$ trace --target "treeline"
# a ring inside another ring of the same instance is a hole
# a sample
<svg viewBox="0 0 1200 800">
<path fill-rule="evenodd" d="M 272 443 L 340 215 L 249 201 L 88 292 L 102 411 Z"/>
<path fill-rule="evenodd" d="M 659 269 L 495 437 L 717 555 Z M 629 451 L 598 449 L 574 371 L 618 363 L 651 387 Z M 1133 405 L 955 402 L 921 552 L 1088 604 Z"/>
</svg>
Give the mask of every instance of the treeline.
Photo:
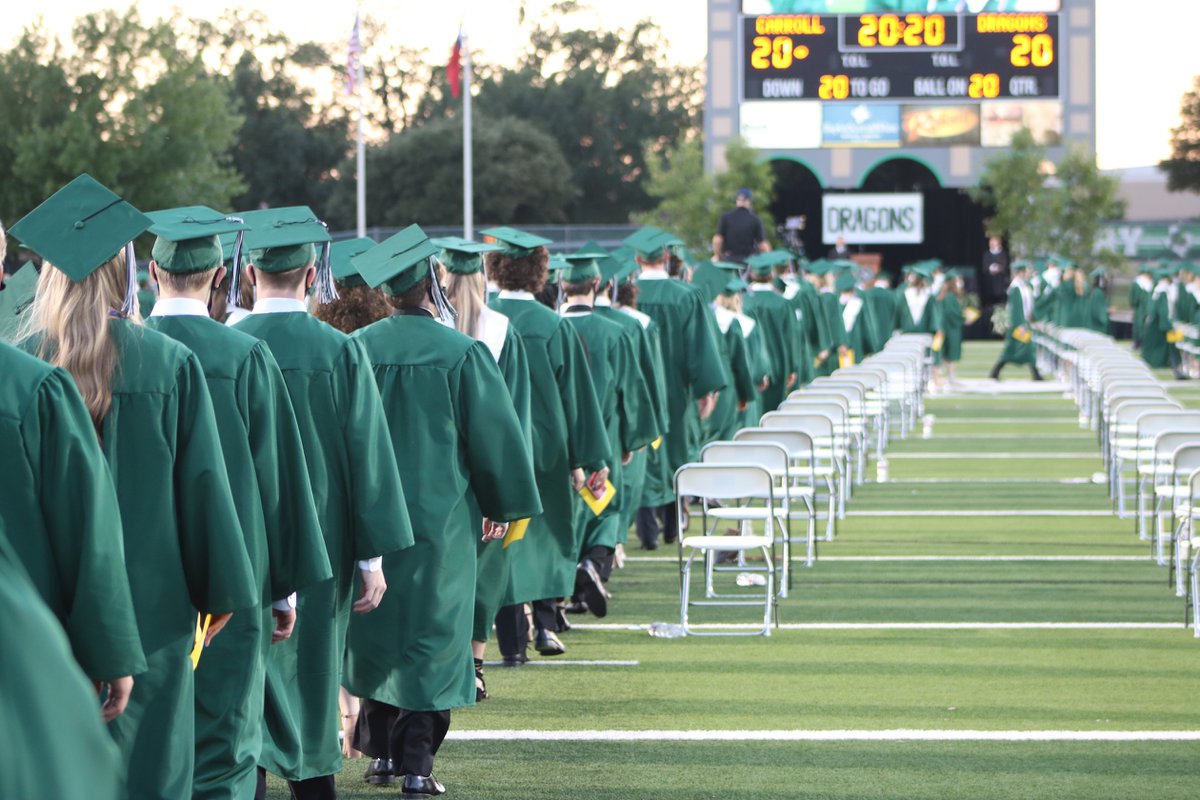
<svg viewBox="0 0 1200 800">
<path fill-rule="evenodd" d="M 141 208 L 155 209 L 200 202 L 226 211 L 306 203 L 337 229 L 354 226 L 354 141 L 356 101 L 344 91 L 349 19 L 330 19 L 330 30 L 345 28 L 346 39 L 321 43 L 292 41 L 258 12 L 234 11 L 212 21 L 177 15 L 147 22 L 132 5 L 127 11 L 105 11 L 78 18 L 66 43 L 31 26 L 0 59 L 0 219 L 15 220 L 75 175 L 85 170 Z M 649 160 L 698 135 L 703 77 L 698 66 L 669 66 L 662 31 L 647 20 L 629 30 L 599 31 L 587 26 L 592 14 L 571 25 L 578 4 L 567 2 L 530 27 L 527 46 L 513 65 L 490 64 L 486 52 L 474 52 L 475 217 L 491 223 L 569 222 L 620 223 L 657 205 L 647 192 Z M 362 29 L 366 106 L 369 225 L 452 224 L 461 221 L 461 101 L 451 96 L 445 75 L 451 40 L 423 50 L 391 42 L 385 21 L 364 19 Z"/>
</svg>

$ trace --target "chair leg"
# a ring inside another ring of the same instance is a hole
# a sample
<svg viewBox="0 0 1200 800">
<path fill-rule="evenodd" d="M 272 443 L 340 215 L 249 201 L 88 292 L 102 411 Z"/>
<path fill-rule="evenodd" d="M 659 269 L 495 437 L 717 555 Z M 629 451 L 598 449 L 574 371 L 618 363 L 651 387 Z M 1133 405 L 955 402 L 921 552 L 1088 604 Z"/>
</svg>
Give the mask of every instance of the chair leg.
<svg viewBox="0 0 1200 800">
<path fill-rule="evenodd" d="M 763 636 L 770 636 L 771 621 L 777 601 L 774 586 L 775 573 L 774 562 L 771 552 L 767 547 L 761 548 L 768 567 L 767 574 L 765 602 Z"/>
</svg>

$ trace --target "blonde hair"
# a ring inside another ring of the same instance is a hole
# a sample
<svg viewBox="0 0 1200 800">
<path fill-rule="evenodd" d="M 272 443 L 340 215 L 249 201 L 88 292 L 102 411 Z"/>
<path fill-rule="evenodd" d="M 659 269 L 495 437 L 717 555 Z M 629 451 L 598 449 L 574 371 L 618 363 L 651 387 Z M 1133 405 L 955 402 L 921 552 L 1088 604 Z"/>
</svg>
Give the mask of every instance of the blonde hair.
<svg viewBox="0 0 1200 800">
<path fill-rule="evenodd" d="M 483 274 L 479 272 L 464 274 L 447 271 L 446 280 L 446 296 L 457 312 L 455 326 L 458 331 L 472 338 L 477 338 L 480 313 L 486 302 L 486 286 Z"/>
<path fill-rule="evenodd" d="M 743 300 L 741 292 L 733 294 L 718 294 L 715 300 L 716 305 L 736 313 L 742 313 L 743 307 Z"/>
<path fill-rule="evenodd" d="M 37 354 L 41 358 L 71 374 L 83 398 L 98 434 L 112 403 L 112 386 L 118 358 L 110 326 L 111 313 L 122 308 L 126 292 L 127 274 L 124 250 L 77 283 L 48 262 L 43 263 L 34 301 L 26 314 L 19 339 L 39 338 Z M 142 319 L 135 305 L 131 320 L 139 325 Z"/>
</svg>

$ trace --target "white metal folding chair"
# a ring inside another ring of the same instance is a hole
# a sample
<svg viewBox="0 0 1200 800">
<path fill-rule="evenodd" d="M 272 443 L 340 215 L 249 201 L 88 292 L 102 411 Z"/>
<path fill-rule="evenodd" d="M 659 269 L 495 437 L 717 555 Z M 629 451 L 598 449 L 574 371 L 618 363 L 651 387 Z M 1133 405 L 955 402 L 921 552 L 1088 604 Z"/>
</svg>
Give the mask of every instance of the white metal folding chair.
<svg viewBox="0 0 1200 800">
<path fill-rule="evenodd" d="M 1157 469 L 1174 453 L 1176 448 L 1191 441 L 1200 443 L 1200 412 L 1176 411 L 1146 413 L 1138 418 L 1138 426 L 1136 454 L 1136 512 L 1135 531 L 1142 540 L 1148 538 L 1148 518 L 1147 499 L 1152 497 L 1152 489 L 1156 484 Z"/>
<path fill-rule="evenodd" d="M 805 566 L 812 567 L 817 558 L 816 526 L 819 516 L 814 508 L 818 492 L 818 477 L 824 478 L 827 486 L 833 468 L 823 468 L 823 474 L 819 475 L 817 461 L 812 455 L 815 448 L 812 437 L 806 432 L 779 429 L 747 428 L 735 433 L 734 444 L 751 444 L 760 443 L 783 447 L 789 459 L 788 478 L 789 519 L 805 522 L 805 535 L 803 539 L 793 536 L 790 540 L 791 544 L 803 543 L 806 551 Z M 835 519 L 832 487 L 828 490 L 829 508 L 827 515 L 827 528 L 830 536 Z"/>
<path fill-rule="evenodd" d="M 843 487 L 846 477 L 842 471 L 845 460 L 842 442 L 835 419 L 825 414 L 811 413 L 800 414 L 775 411 L 764 415 L 760 423 L 760 427 L 802 431 L 812 437 L 815 446 L 810 456 L 816 460 L 818 475 L 826 475 L 825 466 L 830 467 L 828 485 L 834 496 L 834 513 L 837 519 L 843 519 L 845 511 L 845 492 Z M 826 539 L 832 539 L 832 529 Z"/>
<path fill-rule="evenodd" d="M 766 496 L 765 517 L 768 528 L 776 523 L 774 488 L 774 480 L 765 468 L 751 465 L 685 464 L 676 471 L 674 478 L 677 509 L 677 534 L 681 588 L 681 625 L 686 635 L 770 635 L 772 617 L 777 614 L 777 597 L 775 589 L 775 537 L 769 534 L 728 536 L 705 533 L 698 535 L 685 535 L 681 505 L 683 497 L 692 496 L 707 501 L 720 501 L 735 509 L 739 501 Z M 767 567 L 765 589 L 761 597 L 692 600 L 690 594 L 692 564 L 698 554 L 709 560 L 716 551 L 753 551 L 761 554 Z M 689 611 L 694 606 L 759 606 L 763 607 L 763 624 L 761 629 L 748 633 L 737 631 L 699 631 L 692 627 Z"/>
</svg>

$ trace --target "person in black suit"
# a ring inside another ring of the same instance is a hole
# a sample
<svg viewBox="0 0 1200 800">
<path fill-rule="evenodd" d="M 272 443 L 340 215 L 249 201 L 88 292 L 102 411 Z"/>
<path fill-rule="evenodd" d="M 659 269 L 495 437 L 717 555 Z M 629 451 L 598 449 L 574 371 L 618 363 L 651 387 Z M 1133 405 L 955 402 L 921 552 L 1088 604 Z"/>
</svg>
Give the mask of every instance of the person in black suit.
<svg viewBox="0 0 1200 800">
<path fill-rule="evenodd" d="M 1008 256 L 999 237 L 990 237 L 989 246 L 982 256 L 982 269 L 980 277 L 980 289 L 984 296 L 981 301 L 988 305 L 1006 301 L 1008 289 L 1011 282 Z"/>
</svg>

